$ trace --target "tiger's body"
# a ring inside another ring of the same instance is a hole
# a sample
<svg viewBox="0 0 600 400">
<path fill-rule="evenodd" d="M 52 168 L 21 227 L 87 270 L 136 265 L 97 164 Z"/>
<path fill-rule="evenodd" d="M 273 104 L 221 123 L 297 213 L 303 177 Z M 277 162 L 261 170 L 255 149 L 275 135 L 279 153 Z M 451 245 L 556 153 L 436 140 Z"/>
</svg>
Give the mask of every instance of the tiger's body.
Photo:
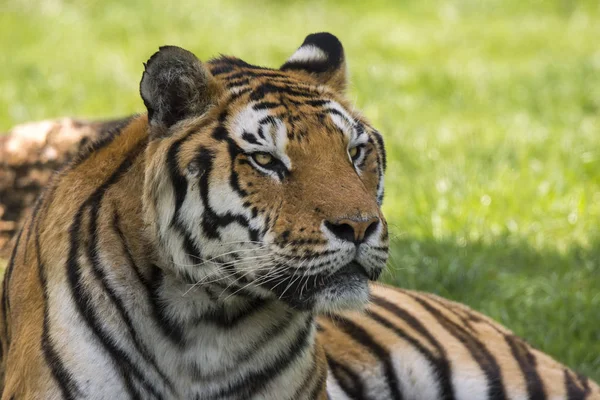
<svg viewBox="0 0 600 400">
<path fill-rule="evenodd" d="M 381 137 L 342 97 L 345 80 L 342 46 L 332 35 L 312 34 L 280 70 L 260 68 L 226 56 L 202 65 L 191 53 L 172 47 L 163 48 L 148 61 L 140 90 L 148 111 L 91 148 L 56 174 L 17 238 L 2 287 L 1 327 L 3 386 L 2 399 L 594 399 L 599 397 L 598 386 L 534 349 L 495 322 L 463 306 L 429 295 L 367 283 L 378 277 L 387 259 L 388 232 L 381 210 L 385 156 Z M 362 312 L 371 291 L 371 304 Z"/>
</svg>

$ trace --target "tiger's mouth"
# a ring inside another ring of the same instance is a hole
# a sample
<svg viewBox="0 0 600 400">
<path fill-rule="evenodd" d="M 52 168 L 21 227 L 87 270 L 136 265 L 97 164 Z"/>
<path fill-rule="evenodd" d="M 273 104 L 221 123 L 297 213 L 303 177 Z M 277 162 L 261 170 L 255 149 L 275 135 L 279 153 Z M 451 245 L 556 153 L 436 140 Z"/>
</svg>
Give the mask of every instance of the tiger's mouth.
<svg viewBox="0 0 600 400">
<path fill-rule="evenodd" d="M 312 275 L 305 278 L 294 275 L 287 276 L 281 280 L 273 281 L 260 285 L 268 289 L 280 299 L 296 309 L 305 310 L 313 309 L 317 303 L 329 302 L 334 303 L 343 298 L 356 296 L 362 298 L 368 291 L 368 281 L 377 279 L 379 275 L 375 276 L 370 275 L 364 267 L 356 261 L 352 261 L 331 274 L 326 274 Z"/>
</svg>

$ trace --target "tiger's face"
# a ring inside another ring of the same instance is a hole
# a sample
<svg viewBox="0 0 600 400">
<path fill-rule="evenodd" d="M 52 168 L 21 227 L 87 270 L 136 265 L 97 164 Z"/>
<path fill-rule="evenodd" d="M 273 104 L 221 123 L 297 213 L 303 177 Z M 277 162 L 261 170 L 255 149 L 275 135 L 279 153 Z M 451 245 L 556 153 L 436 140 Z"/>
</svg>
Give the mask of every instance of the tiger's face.
<svg viewBox="0 0 600 400">
<path fill-rule="evenodd" d="M 387 225 L 381 211 L 385 157 L 382 138 L 362 117 L 353 112 L 343 97 L 345 81 L 343 51 L 340 42 L 330 34 L 315 34 L 308 37 L 298 51 L 278 70 L 255 67 L 236 59 L 224 57 L 212 61 L 206 66 L 185 50 L 172 47 L 161 48 L 148 62 L 141 84 L 141 92 L 149 114 L 150 137 L 144 197 L 147 223 L 152 229 L 162 263 L 193 285 L 203 285 L 225 299 L 244 294 L 269 298 L 276 297 L 296 308 L 324 311 L 361 307 L 368 301 L 368 281 L 378 278 L 387 261 L 388 245 Z"/>
</svg>

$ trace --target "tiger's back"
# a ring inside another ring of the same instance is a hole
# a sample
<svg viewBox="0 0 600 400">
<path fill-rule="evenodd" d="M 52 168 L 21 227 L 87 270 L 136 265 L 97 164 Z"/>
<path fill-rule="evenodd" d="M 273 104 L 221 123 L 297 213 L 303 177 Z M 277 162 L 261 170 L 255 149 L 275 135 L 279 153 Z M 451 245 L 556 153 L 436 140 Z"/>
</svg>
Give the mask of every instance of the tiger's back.
<svg viewBox="0 0 600 400">
<path fill-rule="evenodd" d="M 397 289 L 382 285 L 372 285 L 371 303 L 365 312 L 346 313 L 342 316 L 324 317 L 320 318 L 320 338 L 325 348 L 330 374 L 327 386 L 332 398 L 349 399 L 530 399 L 600 399 L 600 387 L 586 377 L 575 373 L 546 354 L 536 349 L 504 327 L 491 319 L 463 305 L 427 293 Z"/>
</svg>

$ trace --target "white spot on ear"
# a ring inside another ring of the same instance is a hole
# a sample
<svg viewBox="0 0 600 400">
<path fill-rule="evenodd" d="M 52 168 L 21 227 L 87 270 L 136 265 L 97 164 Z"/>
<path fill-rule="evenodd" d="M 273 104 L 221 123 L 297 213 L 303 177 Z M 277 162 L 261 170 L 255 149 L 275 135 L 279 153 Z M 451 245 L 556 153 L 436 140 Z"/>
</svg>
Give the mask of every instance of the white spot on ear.
<svg viewBox="0 0 600 400">
<path fill-rule="evenodd" d="M 287 61 L 287 63 L 301 63 L 322 62 L 327 61 L 328 57 L 326 53 L 321 49 L 313 45 L 306 45 L 299 48 Z"/>
</svg>

